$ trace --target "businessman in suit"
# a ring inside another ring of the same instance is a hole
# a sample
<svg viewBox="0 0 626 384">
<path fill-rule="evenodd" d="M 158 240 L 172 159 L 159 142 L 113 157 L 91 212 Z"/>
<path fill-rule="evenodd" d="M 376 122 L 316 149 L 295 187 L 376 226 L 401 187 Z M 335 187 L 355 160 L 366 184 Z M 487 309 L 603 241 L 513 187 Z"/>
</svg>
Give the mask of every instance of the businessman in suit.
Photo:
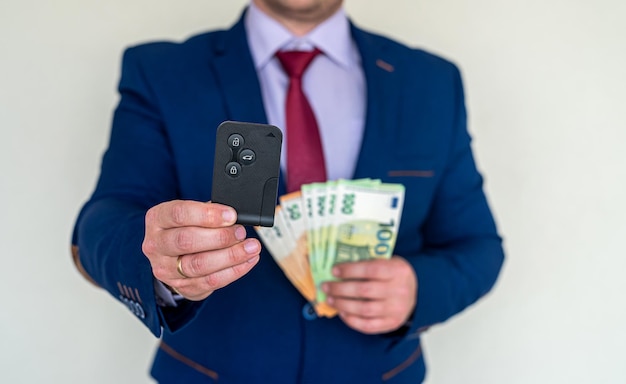
<svg viewBox="0 0 626 384">
<path fill-rule="evenodd" d="M 126 50 L 119 88 L 121 98 L 114 115 L 112 131 L 96 189 L 77 219 L 72 246 L 75 264 L 87 278 L 119 299 L 161 340 L 151 374 L 163 383 L 219 382 L 234 383 L 417 383 L 426 377 L 419 335 L 427 328 L 450 318 L 487 293 L 496 281 L 503 259 L 502 246 L 471 154 L 461 78 L 457 68 L 448 61 L 359 29 L 348 20 L 340 0 L 252 0 L 240 19 L 230 30 L 209 32 L 180 43 L 150 43 Z M 285 108 L 291 80 L 280 52 L 314 52 L 300 82 L 315 117 L 323 157 L 319 166 L 327 179 L 370 177 L 406 186 L 405 205 L 394 256 L 390 259 L 342 264 L 333 271 L 341 281 L 323 284 L 329 302 L 340 314 L 333 319 L 319 318 L 283 274 L 251 230 L 236 224 L 236 212 L 230 207 L 210 202 L 216 126 L 226 120 L 272 123 L 285 131 L 280 194 L 285 193 L 298 170 L 289 158 L 290 134 Z"/>
</svg>

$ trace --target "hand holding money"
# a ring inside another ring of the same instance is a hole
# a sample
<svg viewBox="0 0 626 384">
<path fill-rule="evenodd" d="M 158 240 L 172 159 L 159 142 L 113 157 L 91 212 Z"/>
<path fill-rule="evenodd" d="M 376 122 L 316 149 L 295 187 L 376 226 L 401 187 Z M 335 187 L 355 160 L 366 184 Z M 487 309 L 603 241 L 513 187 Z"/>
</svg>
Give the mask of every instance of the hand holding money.
<svg viewBox="0 0 626 384">
<path fill-rule="evenodd" d="M 374 334 L 390 332 L 395 330 L 406 324 L 415 307 L 417 294 L 417 278 L 411 265 L 402 257 L 395 256 L 390 259 L 381 259 L 350 263 L 337 264 L 333 269 L 333 275 L 341 280 L 323 283 L 322 288 L 327 296 L 326 302 L 338 311 L 339 315 L 346 324 L 354 329 L 367 334 Z"/>
<path fill-rule="evenodd" d="M 301 190 L 281 197 L 276 212 L 275 226 L 271 228 L 260 227 L 256 229 L 267 248 L 288 278 L 307 300 L 311 302 L 320 316 L 333 317 L 337 312 L 326 300 L 326 294 L 322 288 L 322 283 L 344 279 L 351 279 L 349 267 L 346 276 L 335 276 L 333 272 L 342 272 L 344 263 L 358 265 L 360 261 L 381 259 L 390 262 L 398 231 L 404 196 L 404 186 L 397 184 L 384 184 L 377 180 L 364 179 L 351 181 L 345 180 L 304 185 Z M 333 300 L 337 309 L 344 307 L 345 297 L 341 301 Z M 383 287 L 390 292 L 396 288 L 385 287 L 382 280 L 373 285 Z M 379 276 L 370 276 L 376 280 Z M 391 266 L 397 266 L 395 261 Z M 390 268 L 382 267 L 385 271 Z"/>
</svg>

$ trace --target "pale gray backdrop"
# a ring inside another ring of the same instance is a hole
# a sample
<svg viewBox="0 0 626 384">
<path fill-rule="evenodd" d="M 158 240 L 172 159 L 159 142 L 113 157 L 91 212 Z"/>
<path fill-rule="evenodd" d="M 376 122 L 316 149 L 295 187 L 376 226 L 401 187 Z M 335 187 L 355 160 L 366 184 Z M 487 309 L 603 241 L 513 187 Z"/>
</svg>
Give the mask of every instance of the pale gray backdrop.
<svg viewBox="0 0 626 384">
<path fill-rule="evenodd" d="M 626 2 L 619 0 L 437 0 L 403 0 L 369 1 L 347 0 L 346 9 L 359 24 L 446 56 L 460 65 L 466 83 L 470 122 L 478 164 L 486 175 L 486 188 L 504 238 L 509 258 L 495 290 L 480 304 L 426 334 L 424 340 L 429 369 L 428 383 L 626 383 L 625 225 L 626 157 L 622 149 L 626 140 L 626 47 Z M 0 4 L 0 284 L 0 383 L 150 383 L 147 373 L 156 341 L 127 309 L 84 281 L 73 268 L 69 253 L 70 230 L 80 205 L 92 190 L 108 135 L 111 112 L 117 100 L 115 89 L 119 74 L 120 53 L 126 45 L 156 39 L 181 39 L 205 29 L 228 26 L 237 18 L 244 1 L 92 0 L 25 1 L 2 0 Z"/>
</svg>

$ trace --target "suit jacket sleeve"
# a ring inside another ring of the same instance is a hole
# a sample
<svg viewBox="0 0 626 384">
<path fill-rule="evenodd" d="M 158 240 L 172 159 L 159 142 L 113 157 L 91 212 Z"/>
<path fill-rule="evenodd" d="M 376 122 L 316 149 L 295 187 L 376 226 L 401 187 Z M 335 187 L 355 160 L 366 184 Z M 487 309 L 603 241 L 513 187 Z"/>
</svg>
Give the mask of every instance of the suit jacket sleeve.
<svg viewBox="0 0 626 384">
<path fill-rule="evenodd" d="M 499 236 L 482 187 L 482 178 L 476 168 L 470 145 L 470 139 L 466 125 L 466 114 L 461 77 L 456 67 L 452 66 L 454 71 L 455 119 L 447 160 L 436 188 L 430 210 L 422 227 L 424 245 L 420 253 L 407 258 L 414 268 L 418 278 L 418 296 L 412 324 L 412 333 L 444 321 L 467 307 L 489 291 L 495 282 L 502 264 L 504 256 Z"/>
<path fill-rule="evenodd" d="M 100 176 L 95 191 L 80 213 L 74 230 L 73 243 L 77 264 L 95 283 L 123 302 L 139 317 L 155 336 L 160 336 L 162 326 L 176 328 L 182 325 L 192 317 L 199 304 L 184 303 L 181 307 L 169 313 L 157 305 L 154 290 L 154 279 L 150 265 L 141 248 L 144 236 L 145 214 L 149 208 L 159 203 L 177 198 L 178 194 L 173 158 L 161 117 L 158 100 L 149 87 L 138 52 L 142 49 L 160 50 L 167 45 L 155 45 L 128 49 L 124 55 L 119 91 L 121 98 L 114 115 L 109 146 L 103 157 Z"/>
</svg>

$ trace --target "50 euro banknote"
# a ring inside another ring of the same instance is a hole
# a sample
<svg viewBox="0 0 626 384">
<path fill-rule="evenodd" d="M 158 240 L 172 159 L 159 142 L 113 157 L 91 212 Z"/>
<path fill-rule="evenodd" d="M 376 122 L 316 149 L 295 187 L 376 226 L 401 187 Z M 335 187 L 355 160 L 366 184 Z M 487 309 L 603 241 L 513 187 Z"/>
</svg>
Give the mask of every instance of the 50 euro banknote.
<svg viewBox="0 0 626 384">
<path fill-rule="evenodd" d="M 318 316 L 331 317 L 336 315 L 336 310 L 324 302 L 317 302 L 315 285 L 308 260 L 309 248 L 307 224 L 303 215 L 301 192 L 297 191 L 280 198 L 286 203 L 276 207 L 274 226 L 270 228 L 266 227 L 254 227 L 263 243 L 290 282 L 294 285 L 307 301 L 313 305 Z"/>
</svg>

